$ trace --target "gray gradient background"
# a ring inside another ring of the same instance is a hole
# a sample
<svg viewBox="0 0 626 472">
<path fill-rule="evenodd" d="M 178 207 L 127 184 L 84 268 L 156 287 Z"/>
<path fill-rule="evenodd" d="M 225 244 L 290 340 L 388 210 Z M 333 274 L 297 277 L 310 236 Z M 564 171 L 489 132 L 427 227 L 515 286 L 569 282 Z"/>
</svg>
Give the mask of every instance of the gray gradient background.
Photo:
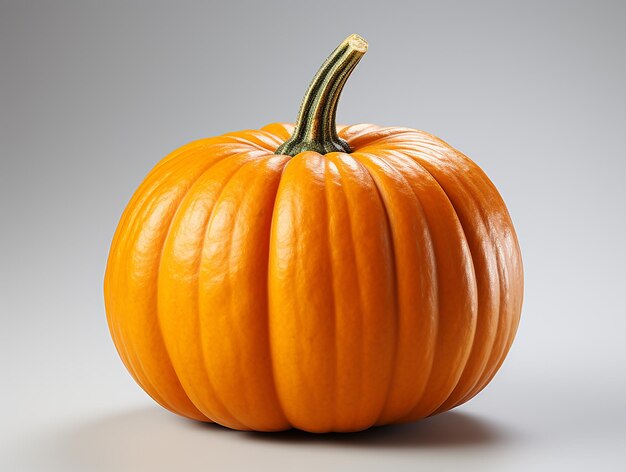
<svg viewBox="0 0 626 472">
<path fill-rule="evenodd" d="M 626 349 L 625 268 L 626 8 L 624 2 L 384 2 L 182 2 L 2 1 L 0 5 L 0 115 L 1 161 L 0 328 L 1 471 L 282 470 L 469 470 L 494 471 L 553 470 L 626 470 Z M 109 337 L 103 308 L 102 281 L 110 241 L 122 210 L 147 171 L 168 152 L 193 139 L 294 118 L 304 89 L 320 63 L 338 42 L 355 31 L 369 40 L 371 48 L 348 84 L 339 107 L 339 121 L 411 126 L 435 133 L 473 158 L 495 182 L 509 206 L 519 235 L 526 269 L 525 305 L 517 339 L 499 375 L 481 395 L 457 410 L 413 425 L 378 429 L 360 434 L 322 437 L 296 433 L 269 435 L 236 432 L 183 420 L 159 408 L 136 386 L 120 362 Z"/>
</svg>

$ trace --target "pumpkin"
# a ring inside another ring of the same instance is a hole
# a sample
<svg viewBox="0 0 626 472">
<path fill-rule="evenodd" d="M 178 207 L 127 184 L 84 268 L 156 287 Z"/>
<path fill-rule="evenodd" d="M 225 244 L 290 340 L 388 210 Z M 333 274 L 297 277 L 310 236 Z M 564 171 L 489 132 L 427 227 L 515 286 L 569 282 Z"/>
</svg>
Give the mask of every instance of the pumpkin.
<svg viewBox="0 0 626 472">
<path fill-rule="evenodd" d="M 191 142 L 164 158 L 146 177 L 123 213 L 112 243 L 105 276 L 105 303 L 110 332 L 120 356 L 137 383 L 159 404 L 179 415 L 240 430 L 274 431 L 296 428 L 312 432 L 356 431 L 379 425 L 414 421 L 452 408 L 469 400 L 487 385 L 501 365 L 513 341 L 521 313 L 523 278 L 520 251 L 509 213 L 495 186 L 473 161 L 438 138 L 419 130 L 362 124 L 337 127 L 335 121 L 337 103 L 344 83 L 367 49 L 367 42 L 352 34 L 328 57 L 308 88 L 295 125 L 280 123 Z"/>
</svg>

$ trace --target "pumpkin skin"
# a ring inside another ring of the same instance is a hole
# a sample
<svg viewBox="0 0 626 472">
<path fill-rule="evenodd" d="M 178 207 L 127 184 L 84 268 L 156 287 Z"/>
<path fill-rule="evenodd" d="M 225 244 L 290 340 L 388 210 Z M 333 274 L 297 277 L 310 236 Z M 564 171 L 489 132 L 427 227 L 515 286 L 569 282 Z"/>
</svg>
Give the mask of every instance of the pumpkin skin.
<svg viewBox="0 0 626 472">
<path fill-rule="evenodd" d="M 521 254 L 509 213 L 495 186 L 474 162 L 438 138 L 418 130 L 362 124 L 338 128 L 338 136 L 348 144 L 352 153 L 303 151 L 291 156 L 274 153 L 294 133 L 294 125 L 275 123 L 258 130 L 247 130 L 192 142 L 166 157 L 150 172 L 125 209 L 112 243 L 105 278 L 105 303 L 109 327 L 118 352 L 135 381 L 160 405 L 179 415 L 240 430 L 275 431 L 296 428 L 311 432 L 358 431 L 377 425 L 408 422 L 442 412 L 466 402 L 483 389 L 501 366 L 515 335 L 521 311 L 523 287 Z"/>
<path fill-rule="evenodd" d="M 366 125 L 347 126 L 338 133 L 355 151 L 350 154 L 305 152 L 292 157 L 272 153 L 292 133 L 293 125 L 273 124 L 259 130 L 238 132 L 194 142 L 165 157 L 148 175 L 129 203 L 113 240 L 105 280 L 105 299 L 110 329 L 120 356 L 139 385 L 162 406 L 183 416 L 243 430 L 276 431 L 293 427 L 313 432 L 362 430 L 374 425 L 416 420 L 454 407 L 472 398 L 490 381 L 506 356 L 516 331 L 521 310 L 523 286 L 522 263 L 514 228 L 504 203 L 493 184 L 474 162 L 442 141 L 422 131 Z"/>
</svg>

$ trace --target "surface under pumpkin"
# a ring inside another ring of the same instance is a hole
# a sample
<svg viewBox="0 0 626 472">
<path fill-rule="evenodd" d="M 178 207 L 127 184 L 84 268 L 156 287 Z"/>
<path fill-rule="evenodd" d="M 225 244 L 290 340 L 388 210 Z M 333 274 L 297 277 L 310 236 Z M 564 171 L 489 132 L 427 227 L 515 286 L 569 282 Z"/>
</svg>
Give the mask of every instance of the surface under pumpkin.
<svg viewBox="0 0 626 472">
<path fill-rule="evenodd" d="M 413 421 L 455 407 L 476 395 L 493 378 L 511 346 L 519 321 L 523 288 L 522 261 L 512 222 L 499 192 L 480 168 L 467 157 L 434 136 L 418 130 L 362 124 L 336 128 L 336 102 L 347 77 L 367 48 L 361 37 L 349 36 L 324 63 L 305 97 L 296 126 L 281 123 L 192 142 L 166 157 L 151 171 L 132 198 L 121 219 L 111 247 L 105 279 L 105 303 L 111 333 L 120 356 L 138 384 L 162 406 L 180 415 L 243 430 L 274 431 L 295 428 L 316 432 L 363 430 L 374 425 Z"/>
</svg>

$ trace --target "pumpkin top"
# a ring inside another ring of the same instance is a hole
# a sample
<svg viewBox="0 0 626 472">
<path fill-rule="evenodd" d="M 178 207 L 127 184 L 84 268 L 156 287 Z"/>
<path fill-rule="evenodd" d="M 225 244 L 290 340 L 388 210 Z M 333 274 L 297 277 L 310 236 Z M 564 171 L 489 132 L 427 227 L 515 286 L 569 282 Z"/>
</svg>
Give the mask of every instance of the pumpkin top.
<svg viewBox="0 0 626 472">
<path fill-rule="evenodd" d="M 294 156 L 305 151 L 315 151 L 321 154 L 332 152 L 353 152 L 347 142 L 339 137 L 336 130 L 336 110 L 340 94 L 348 78 L 368 48 L 367 42 L 360 35 L 352 34 L 345 39 L 331 54 L 322 65 L 313 79 L 303 99 L 297 120 L 294 135 L 276 150 L 276 154 L 284 154 Z"/>
</svg>

